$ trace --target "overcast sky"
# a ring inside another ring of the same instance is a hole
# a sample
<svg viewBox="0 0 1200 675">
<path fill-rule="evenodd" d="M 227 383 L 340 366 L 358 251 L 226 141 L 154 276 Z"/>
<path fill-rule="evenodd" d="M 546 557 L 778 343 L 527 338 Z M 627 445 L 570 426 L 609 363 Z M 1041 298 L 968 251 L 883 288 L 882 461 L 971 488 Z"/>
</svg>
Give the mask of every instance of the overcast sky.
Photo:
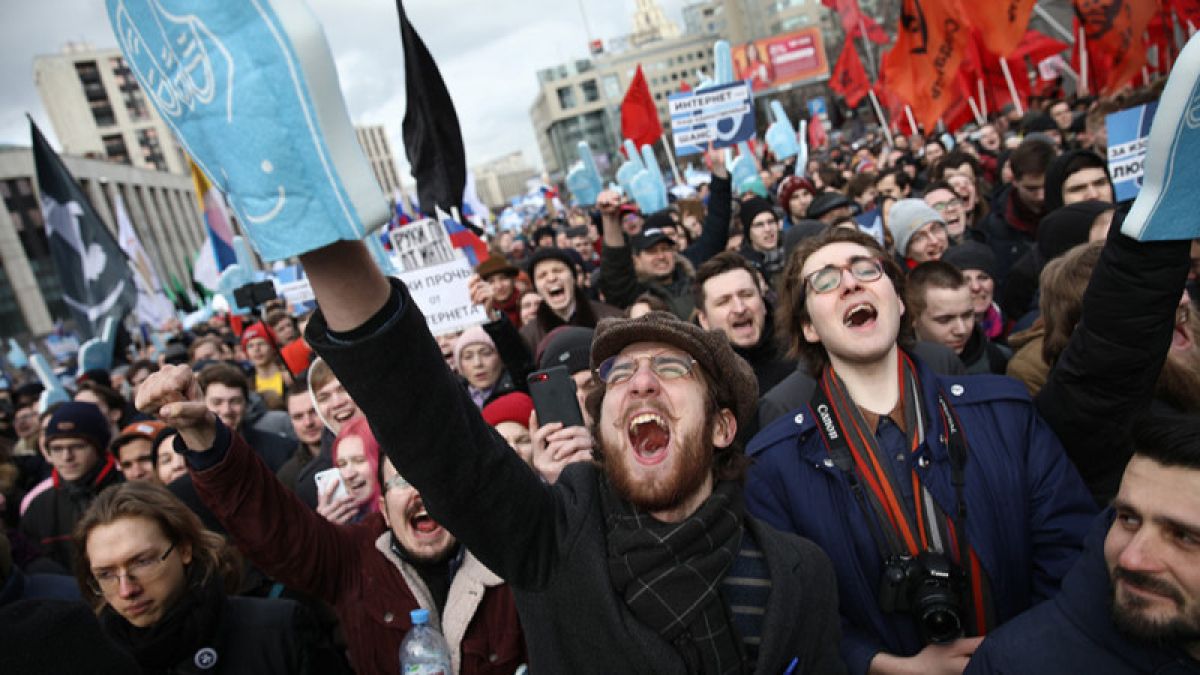
<svg viewBox="0 0 1200 675">
<path fill-rule="evenodd" d="M 537 89 L 536 70 L 588 55 L 584 13 L 592 36 L 605 39 L 630 32 L 635 0 L 409 0 L 405 3 L 410 19 L 436 59 L 456 105 L 465 142 L 468 163 L 474 165 L 520 149 L 532 166 L 542 166 L 528 113 Z M 393 144 L 393 150 L 406 183 L 411 183 L 400 137 L 400 125 L 405 109 L 403 63 L 395 3 L 390 0 L 308 0 L 324 26 L 335 57 L 345 99 L 353 122 L 385 124 Z M 34 55 L 58 52 L 67 41 L 85 41 L 100 49 L 116 46 L 102 0 L 0 0 L 4 19 L 0 24 L 0 143 L 30 144 L 25 112 L 30 113 L 57 148 L 58 144 L 31 77 Z M 682 26 L 681 9 L 688 0 L 659 0 L 668 18 Z"/>
</svg>

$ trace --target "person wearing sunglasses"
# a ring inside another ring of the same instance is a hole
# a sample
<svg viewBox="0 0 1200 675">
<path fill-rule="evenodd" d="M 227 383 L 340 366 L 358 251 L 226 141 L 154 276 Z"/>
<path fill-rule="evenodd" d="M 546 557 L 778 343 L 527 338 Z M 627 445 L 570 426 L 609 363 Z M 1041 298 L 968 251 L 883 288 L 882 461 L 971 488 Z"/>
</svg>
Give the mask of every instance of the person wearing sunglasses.
<svg viewBox="0 0 1200 675">
<path fill-rule="evenodd" d="M 306 507 L 235 431 L 226 428 L 193 392 L 195 377 L 186 367 L 168 366 L 149 377 L 139 390 L 138 408 L 160 415 L 180 431 L 175 448 L 184 456 L 198 495 L 256 567 L 291 589 L 319 598 L 333 607 L 346 638 L 351 665 L 360 673 L 395 673 L 400 645 L 411 626 L 410 611 L 428 608 L 450 643 L 455 674 L 509 675 L 528 659 L 511 589 L 479 561 L 427 510 L 421 493 L 382 455 L 362 471 L 370 471 L 369 505 L 358 522 L 341 524 Z M 341 425 L 338 454 L 348 438 L 372 432 L 364 420 L 358 416 Z M 343 478 L 353 497 L 362 472 L 343 468 Z M 440 369 L 445 367 L 435 343 L 431 340 Z"/>
<path fill-rule="evenodd" d="M 781 291 L 780 322 L 790 337 L 790 352 L 806 363 L 817 382 L 809 402 L 768 426 L 751 440 L 746 496 L 748 511 L 775 527 L 814 540 L 833 559 L 844 630 L 841 651 L 851 673 L 960 672 L 986 632 L 1054 593 L 1079 552 L 1096 506 L 1052 431 L 1038 416 L 1023 386 L 1011 379 L 989 375 L 939 376 L 914 355 L 898 266 L 868 234 L 837 229 L 804 241 L 790 255 Z"/>
<path fill-rule="evenodd" d="M 312 672 L 312 636 L 316 629 L 311 616 L 292 600 L 236 597 L 241 568 L 240 559 L 222 537 L 204 529 L 197 515 L 162 486 L 149 481 L 131 481 L 104 491 L 91 505 L 74 530 L 76 576 L 83 596 L 98 613 L 102 629 L 111 640 L 135 658 L 143 672 L 288 673 Z M 87 649 L 85 645 L 63 645 L 68 649 Z"/>
</svg>

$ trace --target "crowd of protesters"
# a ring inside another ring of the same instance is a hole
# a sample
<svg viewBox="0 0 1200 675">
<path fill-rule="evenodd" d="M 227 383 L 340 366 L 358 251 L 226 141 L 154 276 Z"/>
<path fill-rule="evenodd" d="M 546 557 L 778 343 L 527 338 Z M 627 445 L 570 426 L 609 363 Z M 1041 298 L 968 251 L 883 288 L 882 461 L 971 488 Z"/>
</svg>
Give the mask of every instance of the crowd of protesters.
<svg viewBox="0 0 1200 675">
<path fill-rule="evenodd" d="M 1117 204 L 1105 157 L 1104 114 L 1155 97 L 1152 89 L 1114 100 L 1038 99 L 1023 116 L 1007 110 L 952 134 L 894 136 L 852 123 L 800 166 L 763 154 L 759 185 L 738 194 L 721 150 L 706 153 L 710 179 L 653 214 L 609 190 L 591 207 L 549 208 L 518 230 L 496 232 L 468 287 L 487 322 L 455 334 L 432 335 L 404 284 L 381 275 L 362 246 L 344 242 L 301 256 L 321 310 L 301 313 L 278 299 L 254 323 L 222 314 L 188 330 L 171 325 L 166 350 L 116 354 L 116 367 L 79 374 L 70 401 L 41 406 L 42 386 L 26 372 L 5 392 L 0 440 L 0 670 L 7 672 L 395 673 L 411 610 L 424 608 L 449 643 L 455 673 L 574 672 L 735 673 L 1200 672 L 1200 241 L 1140 243 L 1119 233 L 1129 205 Z M 565 365 L 584 424 L 539 423 L 530 394 L 529 373 Z"/>
</svg>

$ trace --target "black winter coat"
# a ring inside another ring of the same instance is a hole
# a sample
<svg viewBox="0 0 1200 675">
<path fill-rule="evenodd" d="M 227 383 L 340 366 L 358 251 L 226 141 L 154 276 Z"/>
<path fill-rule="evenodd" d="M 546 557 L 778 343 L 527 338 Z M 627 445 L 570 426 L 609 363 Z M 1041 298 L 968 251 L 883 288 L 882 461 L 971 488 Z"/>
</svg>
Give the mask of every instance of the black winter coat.
<svg viewBox="0 0 1200 675">
<path fill-rule="evenodd" d="M 401 282 L 393 281 L 393 294 L 382 310 L 366 323 L 380 329 L 351 343 L 331 340 L 323 315 L 318 312 L 309 324 L 306 337 L 361 406 L 393 464 L 420 492 L 431 515 L 455 535 L 478 559 L 512 586 L 529 650 L 531 672 L 587 674 L 621 672 L 684 674 L 686 665 L 674 647 L 635 616 L 613 587 L 608 574 L 605 517 L 600 501 L 601 475 L 591 463 L 569 465 L 555 485 L 545 484 L 486 423 L 447 368 L 419 310 Z M 838 653 L 840 626 L 836 611 L 836 586 L 829 560 L 810 542 L 778 532 L 747 516 L 744 523 L 762 549 L 772 582 L 756 673 L 780 673 L 797 656 L 798 673 L 844 672 Z"/>
<path fill-rule="evenodd" d="M 1123 214 L 1118 214 L 1083 298 L 1082 316 L 1069 342 L 1034 401 L 1041 415 L 1056 433 L 1099 505 L 1106 505 L 1116 493 L 1125 467 L 1132 454 L 1127 430 L 1137 416 L 1150 408 L 1172 337 L 1177 309 L 1189 266 L 1189 242 L 1138 242 L 1119 233 Z"/>
</svg>

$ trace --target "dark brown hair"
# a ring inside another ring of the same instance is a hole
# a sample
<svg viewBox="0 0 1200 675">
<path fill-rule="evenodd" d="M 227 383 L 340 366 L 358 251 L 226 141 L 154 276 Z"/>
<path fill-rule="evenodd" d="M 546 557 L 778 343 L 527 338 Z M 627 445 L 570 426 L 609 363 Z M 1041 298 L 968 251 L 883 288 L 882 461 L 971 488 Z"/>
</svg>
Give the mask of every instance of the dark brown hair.
<svg viewBox="0 0 1200 675">
<path fill-rule="evenodd" d="M 236 388 L 241 390 L 245 398 L 249 399 L 249 385 L 247 377 L 241 369 L 234 365 L 226 362 L 217 362 L 206 366 L 199 372 L 197 379 L 202 392 L 206 392 L 209 386 L 215 382 L 230 388 Z"/>
<path fill-rule="evenodd" d="M 105 605 L 105 599 L 91 590 L 92 577 L 90 560 L 87 553 L 87 538 L 94 528 L 125 518 L 143 518 L 154 522 L 173 545 L 190 547 L 192 560 L 189 564 L 189 577 L 193 583 L 202 585 L 215 575 L 221 578 L 228 593 L 236 593 L 240 580 L 241 561 L 237 553 L 222 536 L 205 529 L 200 520 L 191 509 L 161 485 L 147 481 L 131 481 L 112 486 L 100 493 L 77 523 L 73 533 L 75 549 L 75 573 L 82 595 L 97 612 Z"/>
<path fill-rule="evenodd" d="M 1056 150 L 1050 143 L 1036 139 L 1025 139 L 1011 154 L 1009 162 L 1013 175 L 1014 181 L 1024 176 L 1044 176 L 1047 169 L 1056 156 Z"/>
<path fill-rule="evenodd" d="M 693 298 L 696 309 L 702 312 L 706 298 L 704 288 L 704 284 L 711 278 L 736 270 L 744 270 L 749 274 L 761 294 L 762 289 L 758 287 L 758 277 L 756 272 L 746 259 L 738 253 L 733 251 L 724 251 L 715 255 L 699 266 L 694 279 L 693 288 Z"/>
<path fill-rule="evenodd" d="M 835 228 L 802 240 L 789 255 L 780 285 L 777 328 L 780 332 L 780 339 L 791 357 L 800 359 L 815 377 L 829 362 L 825 347 L 819 342 L 808 342 L 803 335 L 803 326 L 811 321 L 806 304 L 806 287 L 800 273 L 807 258 L 828 245 L 843 242 L 857 244 L 865 248 L 880 259 L 886 276 L 891 280 L 898 297 L 903 297 L 904 279 L 902 270 L 873 237 L 862 232 L 841 228 Z M 901 317 L 898 343 L 906 347 L 911 343 L 911 323 L 906 312 Z"/>
<path fill-rule="evenodd" d="M 926 298 L 926 290 L 930 288 L 936 288 L 952 290 L 961 288 L 967 284 L 962 272 L 952 265 L 940 260 L 931 260 L 918 265 L 909 272 L 906 279 L 906 287 L 904 297 L 907 310 L 911 317 L 918 317 L 924 312 L 927 305 Z"/>
</svg>

